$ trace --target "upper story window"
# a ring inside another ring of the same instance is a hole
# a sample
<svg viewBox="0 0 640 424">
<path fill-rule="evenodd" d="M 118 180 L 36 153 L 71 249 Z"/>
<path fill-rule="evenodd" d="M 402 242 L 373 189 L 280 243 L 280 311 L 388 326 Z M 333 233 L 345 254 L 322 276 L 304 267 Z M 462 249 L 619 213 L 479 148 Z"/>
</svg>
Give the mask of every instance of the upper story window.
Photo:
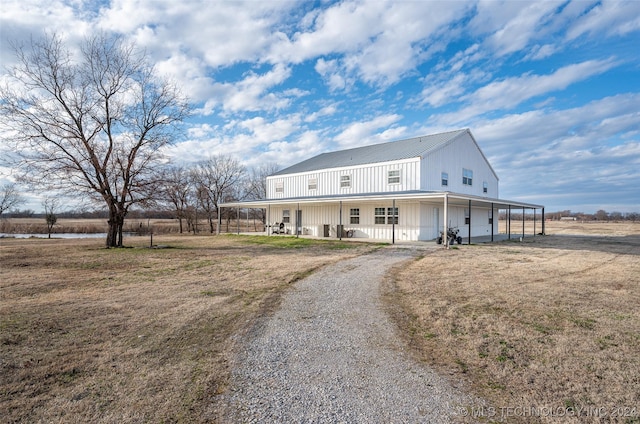
<svg viewBox="0 0 640 424">
<path fill-rule="evenodd" d="M 473 176 L 473 172 L 472 170 L 464 169 L 463 167 L 463 180 L 462 178 L 463 185 L 467 185 L 471 186 L 472 184 Z"/>
<path fill-rule="evenodd" d="M 317 178 L 309 178 L 308 183 L 308 190 L 317 190 Z"/>
<path fill-rule="evenodd" d="M 488 184 L 487 182 L 483 182 L 483 193 L 488 193 Z"/>
<path fill-rule="evenodd" d="M 442 172 L 441 175 L 441 185 L 444 186 L 448 186 L 448 173 L 444 172 Z"/>
<path fill-rule="evenodd" d="M 340 187 L 343 188 L 350 188 L 351 186 L 351 175 L 342 175 L 340 178 Z"/>
<path fill-rule="evenodd" d="M 388 171 L 388 184 L 399 184 L 400 182 L 400 170 L 392 170 Z"/>
<path fill-rule="evenodd" d="M 284 191 L 284 185 L 283 181 L 277 181 L 275 184 L 275 192 L 278 193 L 283 193 Z"/>
</svg>

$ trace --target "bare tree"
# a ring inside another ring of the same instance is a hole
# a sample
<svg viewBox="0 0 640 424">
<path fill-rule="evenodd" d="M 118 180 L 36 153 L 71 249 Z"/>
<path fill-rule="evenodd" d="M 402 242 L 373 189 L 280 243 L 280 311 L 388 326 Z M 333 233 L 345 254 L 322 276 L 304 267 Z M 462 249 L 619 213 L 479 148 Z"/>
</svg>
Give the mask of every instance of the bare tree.
<svg viewBox="0 0 640 424">
<path fill-rule="evenodd" d="M 189 172 L 182 167 L 170 167 L 164 179 L 165 181 L 163 191 L 164 196 L 175 212 L 176 216 L 179 221 L 179 232 L 183 234 L 183 220 L 187 217 L 190 200 L 192 196 L 193 187 Z"/>
<path fill-rule="evenodd" d="M 46 225 L 47 223 L 48 238 L 51 238 L 51 235 L 53 228 L 57 221 L 56 213 L 59 205 L 58 199 L 50 197 L 46 197 L 43 203 L 45 214 Z"/>
<path fill-rule="evenodd" d="M 200 205 L 209 208 L 208 215 L 211 233 L 214 231 L 213 220 L 219 216 L 219 204 L 223 202 L 230 201 L 241 197 L 242 185 L 246 172 L 245 167 L 237 160 L 231 157 L 223 155 L 217 155 L 199 163 L 195 168 L 193 172 L 193 177 L 199 189 L 198 197 L 200 200 Z"/>
<path fill-rule="evenodd" d="M 266 199 L 267 189 L 266 178 L 278 171 L 280 167 L 274 163 L 270 163 L 262 166 L 251 168 L 247 182 L 247 199 L 254 200 Z"/>
<path fill-rule="evenodd" d="M 156 75 L 146 56 L 119 37 L 100 34 L 86 38 L 76 58 L 60 37 L 54 34 L 31 42 L 30 48 L 15 47 L 18 65 L 8 70 L 9 83 L 0 89 L 0 123 L 19 158 L 16 164 L 21 171 L 20 179 L 47 190 L 56 189 L 86 195 L 106 205 L 109 213 L 106 247 L 122 246 L 122 231 L 125 217 L 132 205 L 151 201 L 157 188 L 162 148 L 175 139 L 177 126 L 188 114 L 189 106 L 176 87 Z"/>
<path fill-rule="evenodd" d="M 250 200 L 257 200 L 266 199 L 267 193 L 267 187 L 266 178 L 278 171 L 280 168 L 276 163 L 271 163 L 252 168 L 247 179 L 246 197 Z M 255 214 L 262 223 L 266 225 L 266 214 L 264 209 L 258 209 Z"/>
<path fill-rule="evenodd" d="M 17 188 L 15 184 L 4 184 L 0 190 L 0 217 L 5 212 L 19 205 L 24 201 Z"/>
</svg>

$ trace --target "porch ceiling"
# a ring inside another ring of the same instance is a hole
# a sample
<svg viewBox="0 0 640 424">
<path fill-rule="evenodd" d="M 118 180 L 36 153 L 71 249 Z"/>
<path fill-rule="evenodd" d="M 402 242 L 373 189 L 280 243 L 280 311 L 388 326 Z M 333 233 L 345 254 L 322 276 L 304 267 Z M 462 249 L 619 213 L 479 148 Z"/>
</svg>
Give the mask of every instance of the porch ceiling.
<svg viewBox="0 0 640 424">
<path fill-rule="evenodd" d="M 334 205 L 341 202 L 346 203 L 369 203 L 392 202 L 420 202 L 438 204 L 442 204 L 446 195 L 449 206 L 468 206 L 471 200 L 471 206 L 501 209 L 515 208 L 520 209 L 544 209 L 543 205 L 533 204 L 510 200 L 476 196 L 457 193 L 445 192 L 413 191 L 409 192 L 391 192 L 367 194 L 350 194 L 334 196 L 305 197 L 232 202 L 220 204 L 220 208 L 266 208 L 270 206 L 287 205 L 312 205 L 316 206 L 323 205 Z"/>
</svg>

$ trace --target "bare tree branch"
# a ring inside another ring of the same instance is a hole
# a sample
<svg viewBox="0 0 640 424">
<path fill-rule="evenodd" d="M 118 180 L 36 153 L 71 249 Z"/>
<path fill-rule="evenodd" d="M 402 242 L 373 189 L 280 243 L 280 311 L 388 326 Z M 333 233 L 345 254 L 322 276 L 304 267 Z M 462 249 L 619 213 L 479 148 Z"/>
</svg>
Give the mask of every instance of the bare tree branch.
<svg viewBox="0 0 640 424">
<path fill-rule="evenodd" d="M 9 83 L 0 89 L 0 132 L 19 155 L 20 180 L 47 190 L 54 189 L 83 195 L 107 204 L 110 216 L 106 246 L 122 246 L 122 228 L 126 214 L 132 205 L 150 201 L 160 179 L 161 149 L 176 138 L 178 126 L 189 113 L 189 105 L 174 85 L 158 77 L 144 54 L 139 54 L 133 45 L 125 43 L 120 37 L 98 34 L 85 40 L 78 58 L 73 56 L 61 37 L 54 34 L 32 42 L 29 50 L 19 47 L 15 49 L 18 65 L 9 70 Z"/>
</svg>

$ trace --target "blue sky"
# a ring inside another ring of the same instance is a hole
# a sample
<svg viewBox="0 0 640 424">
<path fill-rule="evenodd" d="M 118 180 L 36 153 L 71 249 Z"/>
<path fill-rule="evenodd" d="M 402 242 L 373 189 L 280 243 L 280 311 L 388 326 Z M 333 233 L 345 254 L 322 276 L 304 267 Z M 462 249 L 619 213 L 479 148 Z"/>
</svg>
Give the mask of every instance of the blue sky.
<svg viewBox="0 0 640 424">
<path fill-rule="evenodd" d="M 640 211 L 640 1 L 316 1 L 234 1 L 116 0 L 112 1 L 2 0 L 0 19 L 0 58 L 4 66 L 12 62 L 7 40 L 25 40 L 46 30 L 62 33 L 72 42 L 97 29 L 121 33 L 146 49 L 160 72 L 177 80 L 198 111 L 189 122 L 186 137 L 167 152 L 177 162 L 188 164 L 211 154 L 225 153 L 241 159 L 248 167 L 274 162 L 284 167 L 323 152 L 469 127 L 500 178 L 500 197 L 546 205 L 547 211 L 564 210 L 594 212 L 599 209 L 624 212 Z"/>
</svg>

